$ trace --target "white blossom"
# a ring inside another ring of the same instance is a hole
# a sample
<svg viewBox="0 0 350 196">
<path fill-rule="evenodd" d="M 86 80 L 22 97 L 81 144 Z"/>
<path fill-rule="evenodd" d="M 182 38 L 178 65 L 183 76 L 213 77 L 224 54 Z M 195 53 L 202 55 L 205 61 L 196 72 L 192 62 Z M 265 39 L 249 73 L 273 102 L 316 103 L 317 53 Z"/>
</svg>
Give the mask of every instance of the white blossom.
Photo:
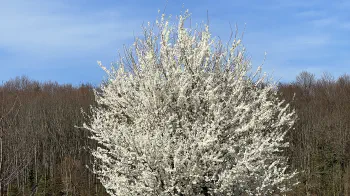
<svg viewBox="0 0 350 196">
<path fill-rule="evenodd" d="M 154 34 L 153 29 L 149 23 L 144 30 L 144 39 L 137 38 L 133 46 L 135 51 L 125 54 L 128 61 L 120 60 L 118 69 L 108 70 L 99 63 L 108 75 L 108 82 L 101 87 L 101 92 L 95 93 L 98 106 L 92 109 L 93 116 L 90 123 L 83 126 L 93 133 L 92 139 L 97 140 L 99 147 L 92 152 L 95 159 L 94 170 L 110 195 L 116 195 L 262 195 L 281 194 L 291 188 L 296 172 L 288 171 L 287 159 L 280 153 L 289 145 L 284 139 L 288 130 L 293 126 L 296 116 L 294 111 L 290 109 L 289 105 L 278 99 L 274 85 L 260 76 L 261 67 L 253 77 L 249 77 L 250 63 L 244 56 L 245 51 L 240 39 L 235 39 L 230 47 L 226 49 L 223 45 L 212 38 L 207 25 L 200 31 L 185 28 L 185 23 L 190 15 L 187 10 L 179 19 L 177 28 L 171 25 L 163 14 L 156 24 L 158 34 Z M 124 69 L 127 65 L 132 67 L 131 73 Z M 256 86 L 264 82 L 264 87 Z"/>
</svg>

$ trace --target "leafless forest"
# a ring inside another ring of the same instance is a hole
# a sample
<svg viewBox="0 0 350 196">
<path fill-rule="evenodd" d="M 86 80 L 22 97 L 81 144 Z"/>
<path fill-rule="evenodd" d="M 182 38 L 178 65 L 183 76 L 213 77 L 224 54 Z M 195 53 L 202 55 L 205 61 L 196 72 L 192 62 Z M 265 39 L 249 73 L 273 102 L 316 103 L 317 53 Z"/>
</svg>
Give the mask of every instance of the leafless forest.
<svg viewBox="0 0 350 196">
<path fill-rule="evenodd" d="M 89 106 L 95 104 L 94 100 L 93 87 L 89 85 L 74 86 L 70 85 L 60 85 L 54 82 L 41 83 L 31 80 L 26 77 L 19 77 L 4 83 L 0 87 L 0 195 L 106 195 L 104 188 L 90 170 L 92 158 L 89 152 L 89 148 L 96 148 L 96 143 L 90 140 L 88 131 L 76 128 L 86 122 L 86 117 L 82 114 L 82 110 L 89 115 Z M 313 74 L 306 72 L 302 72 L 297 77 L 295 82 L 280 84 L 278 90 L 282 99 L 286 99 L 295 108 L 298 115 L 298 120 L 293 130 L 289 132 L 288 139 L 291 147 L 285 152 L 288 157 L 292 168 L 301 171 L 299 177 L 300 183 L 289 195 L 350 195 L 350 90 L 350 77 L 346 75 L 334 79 L 330 74 L 325 74 L 317 80 Z"/>
</svg>

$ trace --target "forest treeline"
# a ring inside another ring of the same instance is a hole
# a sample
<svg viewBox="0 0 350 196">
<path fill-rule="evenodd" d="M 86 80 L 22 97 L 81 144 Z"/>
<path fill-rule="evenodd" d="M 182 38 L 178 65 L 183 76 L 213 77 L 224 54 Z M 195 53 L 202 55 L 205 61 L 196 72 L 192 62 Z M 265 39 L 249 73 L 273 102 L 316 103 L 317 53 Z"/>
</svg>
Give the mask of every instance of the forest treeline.
<svg viewBox="0 0 350 196">
<path fill-rule="evenodd" d="M 296 81 L 290 84 L 284 84 L 279 86 L 281 97 L 289 102 L 296 111 L 298 119 L 293 130 L 289 132 L 288 139 L 291 145 L 287 155 L 289 157 L 292 167 L 304 172 L 300 176 L 300 184 L 293 195 L 334 195 L 345 196 L 350 195 L 350 130 L 350 75 L 343 75 L 336 79 L 328 73 L 324 73 L 320 79 L 316 79 L 314 75 L 308 72 L 302 72 L 296 77 Z"/>
<path fill-rule="evenodd" d="M 103 187 L 95 176 L 89 169 L 92 165 L 92 157 L 89 151 L 90 148 L 96 148 L 96 143 L 89 139 L 89 131 L 77 128 L 88 120 L 82 113 L 90 114 L 89 107 L 96 104 L 94 100 L 93 86 L 84 84 L 79 86 L 63 85 L 53 82 L 40 83 L 24 77 L 18 77 L 3 83 L 0 87 L 0 195 L 107 195 Z M 350 76 L 344 75 L 336 79 L 329 74 L 325 74 L 318 80 L 312 73 L 302 72 L 297 77 L 295 82 L 279 85 L 278 90 L 281 98 L 287 100 L 296 111 L 298 119 L 293 130 L 288 133 L 287 139 L 290 143 L 290 148 L 285 152 L 288 157 L 292 169 L 302 171 L 299 177 L 300 183 L 289 195 L 350 195 L 350 189 L 350 129 Z"/>
<path fill-rule="evenodd" d="M 81 110 L 89 114 L 89 105 L 94 104 L 94 100 L 93 89 L 91 85 L 82 85 L 78 87 L 74 87 L 71 85 L 61 85 L 53 82 L 41 83 L 30 80 L 26 77 L 19 77 L 3 84 L 0 88 L 0 189 L 1 195 L 106 195 L 104 188 L 86 166 L 91 166 L 91 157 L 87 147 L 95 147 L 94 143 L 88 139 L 89 133 L 81 129 L 75 128 L 75 126 L 81 126 L 85 120 Z"/>
</svg>

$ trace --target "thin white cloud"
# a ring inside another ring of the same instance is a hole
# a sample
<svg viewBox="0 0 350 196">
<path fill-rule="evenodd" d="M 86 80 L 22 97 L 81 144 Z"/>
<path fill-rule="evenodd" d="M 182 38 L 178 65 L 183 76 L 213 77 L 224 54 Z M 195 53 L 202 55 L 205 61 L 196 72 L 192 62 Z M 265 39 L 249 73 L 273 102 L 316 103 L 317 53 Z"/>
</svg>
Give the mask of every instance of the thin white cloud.
<svg viewBox="0 0 350 196">
<path fill-rule="evenodd" d="M 345 29 L 350 30 L 350 22 L 346 22 L 342 24 L 344 25 L 342 27 Z"/>
<path fill-rule="evenodd" d="M 323 54 L 324 49 L 331 44 L 333 44 L 330 35 L 319 33 L 318 34 L 299 32 L 294 32 L 294 34 L 286 35 L 284 30 L 275 31 L 271 29 L 271 32 L 261 32 L 257 31 L 253 33 L 248 33 L 245 35 L 246 39 L 245 45 L 247 46 L 247 50 L 250 55 L 252 55 L 253 65 L 255 67 L 262 64 L 265 50 L 267 52 L 266 61 L 263 66 L 264 71 L 268 73 L 273 73 L 273 77 L 277 80 L 281 78 L 282 81 L 292 81 L 299 72 L 306 69 L 313 69 L 315 70 L 322 65 L 306 63 L 300 63 L 303 61 L 312 61 L 315 59 L 319 59 L 320 54 L 322 54 L 324 58 L 330 54 Z M 323 68 L 319 68 L 318 71 L 323 70 Z"/>
<path fill-rule="evenodd" d="M 112 44 L 121 43 L 133 37 L 132 31 L 139 28 L 140 21 L 127 19 L 123 16 L 122 9 L 113 11 L 107 10 L 95 11 L 97 10 L 87 10 L 78 12 L 77 8 L 72 7 L 55 1 L 24 1 L 19 2 L 13 1 L 5 1 L 0 8 L 0 24 L 2 31 L 0 38 L 0 47 L 12 52 L 24 55 L 41 56 L 44 58 L 48 56 L 60 56 L 69 55 L 73 53 L 97 51 L 105 47 L 111 47 Z"/>
<path fill-rule="evenodd" d="M 349 27 L 349 25 L 350 23 L 344 19 L 342 19 L 336 16 L 332 17 L 329 17 L 318 19 L 313 20 L 309 21 L 314 27 L 319 28 L 332 28 L 346 30 L 350 30 Z"/>
<path fill-rule="evenodd" d="M 338 20 L 334 17 L 327 17 L 329 18 L 324 18 L 312 20 L 311 22 L 314 26 L 319 27 L 325 27 L 339 23 L 338 22 Z"/>
<path fill-rule="evenodd" d="M 301 8 L 311 8 L 316 5 L 319 4 L 319 1 L 313 0 L 307 0 L 309 1 L 301 0 L 282 1 L 280 0 L 274 0 L 272 1 L 265 1 L 258 4 L 254 4 L 253 2 L 252 6 L 256 6 L 256 8 L 264 10 L 276 10 Z"/>
<path fill-rule="evenodd" d="M 316 10 L 309 10 L 305 11 L 301 11 L 297 13 L 296 14 L 297 17 L 306 18 L 310 18 L 324 16 L 325 14 L 325 12 L 324 11 Z"/>
</svg>

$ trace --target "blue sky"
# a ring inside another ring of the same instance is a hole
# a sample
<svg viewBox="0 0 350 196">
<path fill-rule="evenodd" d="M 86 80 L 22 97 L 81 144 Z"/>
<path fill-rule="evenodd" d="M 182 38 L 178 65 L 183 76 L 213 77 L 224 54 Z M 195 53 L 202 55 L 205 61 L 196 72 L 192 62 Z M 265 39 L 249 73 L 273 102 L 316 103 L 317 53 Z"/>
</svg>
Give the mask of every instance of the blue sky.
<svg viewBox="0 0 350 196">
<path fill-rule="evenodd" d="M 75 84 L 86 83 L 99 84 L 105 75 L 96 62 L 100 60 L 103 64 L 108 65 L 113 61 L 117 60 L 117 51 L 122 48 L 124 44 L 128 46 L 132 44 L 134 36 L 141 33 L 141 23 L 150 21 L 154 22 L 158 14 L 158 9 L 162 10 L 166 4 L 165 0 L 140 1 L 130 0 L 29 0 L 0 0 L 0 81 L 4 81 L 17 76 L 25 75 L 35 80 L 44 81 L 48 80 Z M 246 24 L 243 42 L 254 66 L 260 65 L 263 61 L 265 50 L 267 54 L 262 70 L 271 73 L 275 79 L 284 82 L 293 81 L 296 75 L 303 70 L 309 71 L 319 76 L 326 71 L 336 77 L 346 73 L 350 74 L 350 1 L 302 0 L 268 0 L 264 1 L 242 0 L 188 1 L 168 0 L 165 14 L 177 15 L 186 8 L 192 13 L 192 21 L 200 23 L 207 20 L 207 9 L 209 14 L 211 32 L 215 36 L 219 36 L 223 41 L 227 41 L 230 35 L 230 24 L 237 24 L 241 32 Z"/>
</svg>

